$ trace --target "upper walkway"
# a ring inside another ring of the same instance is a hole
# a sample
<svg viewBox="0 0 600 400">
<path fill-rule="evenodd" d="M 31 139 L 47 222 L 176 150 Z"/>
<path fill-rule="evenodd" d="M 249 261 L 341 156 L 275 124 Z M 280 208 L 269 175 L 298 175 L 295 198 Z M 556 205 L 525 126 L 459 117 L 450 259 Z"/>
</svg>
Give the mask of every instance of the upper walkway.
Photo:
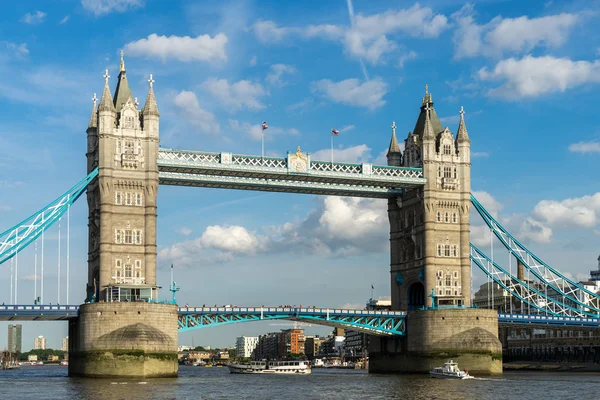
<svg viewBox="0 0 600 400">
<path fill-rule="evenodd" d="M 421 168 L 379 166 L 368 163 L 357 164 L 353 163 L 310 161 L 310 153 L 302 154 L 299 149 L 295 154 L 288 153 L 287 157 L 283 158 L 240 155 L 224 152 L 216 153 L 160 148 L 158 157 L 159 177 L 160 184 L 171 185 L 282 192 L 379 198 L 386 198 L 396 196 L 405 188 L 421 186 L 426 182 Z"/>
</svg>

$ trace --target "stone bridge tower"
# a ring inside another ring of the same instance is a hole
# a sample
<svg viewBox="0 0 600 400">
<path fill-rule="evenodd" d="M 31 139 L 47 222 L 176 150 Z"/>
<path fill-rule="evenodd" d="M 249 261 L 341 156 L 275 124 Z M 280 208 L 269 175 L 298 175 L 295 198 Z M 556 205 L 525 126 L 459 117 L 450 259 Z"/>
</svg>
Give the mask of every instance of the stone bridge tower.
<svg viewBox="0 0 600 400">
<path fill-rule="evenodd" d="M 432 96 L 426 88 L 416 125 L 406 138 L 403 154 L 398 143 L 394 124 L 392 128 L 392 137 L 387 156 L 389 166 L 422 167 L 427 182 L 423 187 L 407 191 L 401 196 L 389 200 L 388 209 L 390 223 L 391 271 L 391 285 L 392 305 L 394 309 L 410 310 L 432 305 L 432 292 L 438 305 L 470 305 L 469 213 L 470 205 L 470 142 L 464 119 L 464 112 L 461 107 L 459 127 L 455 138 L 448 127 L 443 128 L 433 106 Z"/>
<path fill-rule="evenodd" d="M 502 348 L 498 338 L 498 322 L 496 310 L 470 308 L 470 266 L 469 221 L 470 199 L 470 141 L 467 131 L 462 108 L 456 138 L 448 128 L 443 128 L 433 106 L 432 95 L 426 90 L 414 130 L 407 135 L 403 153 L 396 136 L 395 124 L 392 125 L 392 137 L 387 156 L 389 166 L 422 167 L 427 183 L 422 187 L 405 191 L 401 196 L 388 200 L 388 211 L 390 226 L 392 308 L 396 310 L 408 310 L 405 337 L 371 339 L 369 351 L 369 371 L 423 373 L 443 364 L 449 358 L 453 358 L 460 366 L 476 374 L 498 374 L 502 372 Z M 436 307 L 431 307 L 434 300 Z"/>
<path fill-rule="evenodd" d="M 133 97 L 127 80 L 124 60 L 122 58 L 114 99 L 110 94 L 108 70 L 106 71 L 104 88 L 98 109 L 94 106 L 88 129 L 88 173 L 98 166 L 100 176 L 88 190 L 89 220 L 88 301 L 128 301 L 156 299 L 156 203 L 158 184 L 158 170 L 157 165 L 159 134 L 159 114 L 152 86 L 152 75 L 145 106 L 139 111 L 137 99 Z"/>
<path fill-rule="evenodd" d="M 87 163 L 88 173 L 97 167 L 100 173 L 88 188 L 89 222 L 88 278 L 86 303 L 81 306 L 78 318 L 69 321 L 69 375 L 92 377 L 161 377 L 177 375 L 177 305 L 157 303 L 156 260 L 156 206 L 158 183 L 159 114 L 153 88 L 152 74 L 145 104 L 141 111 L 129 87 L 122 52 L 120 70 L 114 96 L 110 94 L 108 70 L 104 75 L 105 82 L 100 104 L 96 107 L 96 95 L 87 133 L 88 142 Z"/>
</svg>

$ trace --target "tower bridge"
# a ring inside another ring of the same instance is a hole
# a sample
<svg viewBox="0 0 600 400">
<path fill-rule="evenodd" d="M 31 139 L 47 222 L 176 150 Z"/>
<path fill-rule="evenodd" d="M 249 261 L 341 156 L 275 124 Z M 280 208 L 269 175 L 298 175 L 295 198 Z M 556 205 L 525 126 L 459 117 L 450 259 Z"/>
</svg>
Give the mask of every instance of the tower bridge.
<svg viewBox="0 0 600 400">
<path fill-rule="evenodd" d="M 13 258 L 63 216 L 87 189 L 88 217 L 88 279 L 85 304 L 79 306 L 13 305 L 0 307 L 0 320 L 69 320 L 70 375 L 95 376 L 177 376 L 177 332 L 225 324 L 271 319 L 307 320 L 325 325 L 349 327 L 380 337 L 371 341 L 370 370 L 376 372 L 423 372 L 450 353 L 461 365 L 476 373 L 502 373 L 501 346 L 498 340 L 498 325 L 515 324 L 598 327 L 600 296 L 554 270 L 519 242 L 470 194 L 470 140 L 462 108 L 456 134 L 441 125 L 428 89 L 422 98 L 416 124 L 406 138 L 402 152 L 393 122 L 386 166 L 381 165 L 317 161 L 299 148 L 282 158 L 159 148 L 159 113 L 150 74 L 148 93 L 142 110 L 130 90 L 122 57 L 114 96 L 109 87 L 109 75 L 107 70 L 100 102 L 95 95 L 87 132 L 87 177 L 43 209 L 0 234 L 0 264 Z M 390 229 L 390 279 L 392 310 L 373 314 L 362 310 L 258 308 L 184 308 L 158 302 L 156 271 L 156 236 L 157 194 L 159 185 L 167 185 L 379 198 L 387 198 Z M 478 267 L 492 280 L 533 309 L 537 315 L 498 314 L 496 310 L 471 308 L 471 265 Z M 469 242 L 470 208 L 474 208 L 516 263 L 533 275 L 533 279 L 523 279 Z"/>
</svg>

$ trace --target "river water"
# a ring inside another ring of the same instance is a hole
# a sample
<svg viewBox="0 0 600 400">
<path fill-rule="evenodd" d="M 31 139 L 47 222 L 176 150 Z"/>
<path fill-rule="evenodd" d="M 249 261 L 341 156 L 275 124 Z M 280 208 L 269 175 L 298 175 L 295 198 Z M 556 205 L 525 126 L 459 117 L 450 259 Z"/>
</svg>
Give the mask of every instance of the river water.
<svg viewBox="0 0 600 400">
<path fill-rule="evenodd" d="M 100 400 L 175 399 L 263 399 L 303 399 L 348 399 L 400 399 L 404 400 L 421 399 L 527 399 L 531 400 L 542 399 L 600 399 L 600 374 L 509 372 L 498 378 L 463 380 L 440 380 L 418 375 L 373 375 L 362 371 L 346 370 L 314 369 L 312 375 L 304 376 L 230 375 L 227 368 L 180 367 L 179 378 L 146 380 L 94 379 L 67 378 L 67 367 L 52 366 L 22 367 L 18 370 L 0 371 L 0 400 L 43 399 L 96 399 Z"/>
</svg>

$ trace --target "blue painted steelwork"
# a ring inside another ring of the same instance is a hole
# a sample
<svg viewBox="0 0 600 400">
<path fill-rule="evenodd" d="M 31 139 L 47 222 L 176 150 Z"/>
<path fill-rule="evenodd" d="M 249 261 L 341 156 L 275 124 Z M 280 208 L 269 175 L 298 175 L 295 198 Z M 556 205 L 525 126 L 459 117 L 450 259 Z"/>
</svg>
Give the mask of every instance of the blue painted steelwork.
<svg viewBox="0 0 600 400">
<path fill-rule="evenodd" d="M 309 322 L 322 325 L 346 328 L 374 335 L 382 336 L 405 335 L 405 326 L 406 312 L 398 311 L 382 311 L 314 308 L 289 308 L 267 307 L 236 307 L 232 308 L 218 307 L 183 308 L 179 307 L 179 331 L 185 331 L 202 328 L 236 323 L 269 320 L 282 319 Z"/>
<path fill-rule="evenodd" d="M 58 221 L 71 206 L 86 190 L 91 181 L 99 174 L 97 168 L 65 193 L 48 205 L 23 221 L 4 232 L 0 233 L 0 264 L 1 264 L 13 257 L 20 251 L 32 242 L 57 221 Z"/>
<path fill-rule="evenodd" d="M 262 157 L 224 153 L 214 153 L 160 148 L 158 162 L 160 184 L 172 185 L 298 193 L 383 198 L 397 196 L 402 193 L 402 189 L 422 186 L 426 181 L 421 168 L 379 166 L 366 163 L 360 164 L 334 162 L 311 161 L 309 154 L 289 154 L 287 158 Z"/>
<path fill-rule="evenodd" d="M 593 328 L 600 328 L 600 318 L 570 317 L 551 316 L 537 315 L 513 314 L 504 314 L 500 313 L 498 316 L 498 321 L 499 325 L 525 325 L 545 327 L 552 326 L 578 327 Z"/>
<path fill-rule="evenodd" d="M 484 221 L 495 235 L 509 252 L 519 261 L 523 264 L 527 271 L 530 271 L 543 287 L 549 298 L 562 298 L 562 303 L 566 304 L 571 303 L 584 314 L 589 315 L 600 315 L 600 295 L 586 288 L 563 275 L 558 271 L 548 265 L 522 244 L 507 231 L 477 200 L 472 194 L 471 197 L 471 202 Z M 586 297 L 589 301 L 581 301 Z"/>
<path fill-rule="evenodd" d="M 73 305 L 2 305 L 0 308 L 0 321 L 52 321 L 69 320 L 69 319 L 78 317 L 79 306 Z"/>
<path fill-rule="evenodd" d="M 561 301 L 562 297 L 558 298 L 547 296 L 545 292 L 530 285 L 511 274 L 505 269 L 492 260 L 475 245 L 471 244 L 471 249 L 470 258 L 486 275 L 490 277 L 499 285 L 510 294 L 518 299 L 522 302 L 531 306 L 534 310 L 555 316 L 572 316 L 597 317 L 596 313 L 591 313 L 572 306 Z"/>
</svg>

